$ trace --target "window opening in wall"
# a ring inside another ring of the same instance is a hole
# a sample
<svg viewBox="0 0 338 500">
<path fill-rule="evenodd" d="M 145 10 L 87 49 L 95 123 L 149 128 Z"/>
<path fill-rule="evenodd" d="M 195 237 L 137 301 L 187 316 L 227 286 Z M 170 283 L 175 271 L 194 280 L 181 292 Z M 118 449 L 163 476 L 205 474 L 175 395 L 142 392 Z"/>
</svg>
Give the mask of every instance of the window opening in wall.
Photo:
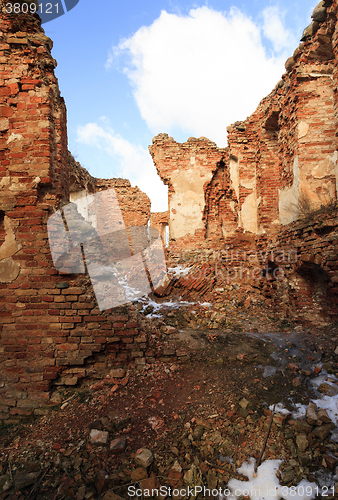
<svg viewBox="0 0 338 500">
<path fill-rule="evenodd" d="M 169 245 L 169 227 L 167 224 L 165 227 L 165 247 L 167 248 Z"/>
</svg>

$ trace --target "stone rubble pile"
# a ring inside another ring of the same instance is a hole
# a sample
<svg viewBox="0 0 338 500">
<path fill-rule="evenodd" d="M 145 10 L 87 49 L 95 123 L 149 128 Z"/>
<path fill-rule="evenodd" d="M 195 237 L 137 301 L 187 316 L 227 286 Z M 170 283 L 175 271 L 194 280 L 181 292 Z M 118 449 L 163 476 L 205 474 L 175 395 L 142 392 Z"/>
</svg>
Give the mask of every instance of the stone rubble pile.
<svg viewBox="0 0 338 500">
<path fill-rule="evenodd" d="M 128 433 L 133 423 L 132 418 L 116 421 L 107 415 L 93 422 L 78 435 L 52 443 L 39 440 L 26 448 L 17 449 L 14 442 L 11 451 L 0 454 L 0 500 L 23 499 L 36 487 L 40 492 L 36 499 L 94 499 L 115 500 L 119 497 L 126 498 L 131 489 L 151 490 L 161 487 L 182 489 L 201 485 L 211 489 L 225 489 L 228 482 L 232 477 L 247 480 L 235 471 L 248 457 L 258 458 L 271 417 L 271 411 L 267 410 L 260 416 L 251 411 L 249 401 L 242 397 L 234 410 L 224 415 L 214 415 L 209 418 L 186 418 L 181 414 L 176 421 L 170 423 L 166 432 L 158 433 L 156 441 L 137 450 L 128 444 Z M 315 404 L 309 404 L 305 418 L 295 420 L 289 415 L 274 413 L 270 436 L 263 459 L 283 459 L 279 475 L 281 485 L 296 486 L 304 478 L 313 482 L 318 481 L 317 470 L 322 469 L 331 475 L 330 488 L 334 486 L 335 468 L 338 462 L 338 444 L 330 439 L 330 433 L 335 427 L 324 410 L 317 410 Z M 334 498 L 329 493 L 327 498 Z"/>
</svg>

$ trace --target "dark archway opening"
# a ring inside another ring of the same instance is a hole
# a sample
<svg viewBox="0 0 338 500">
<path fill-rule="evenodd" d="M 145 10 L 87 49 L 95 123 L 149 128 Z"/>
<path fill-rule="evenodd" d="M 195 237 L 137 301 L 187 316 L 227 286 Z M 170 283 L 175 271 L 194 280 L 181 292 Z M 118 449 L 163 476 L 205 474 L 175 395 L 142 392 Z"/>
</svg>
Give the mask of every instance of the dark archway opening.
<svg viewBox="0 0 338 500">
<path fill-rule="evenodd" d="M 278 279 L 279 273 L 280 268 L 279 267 L 275 262 L 268 260 L 265 266 L 262 270 L 262 276 L 266 278 L 267 280 L 274 281 Z"/>
<path fill-rule="evenodd" d="M 300 279 L 299 284 L 299 290 L 297 290 L 296 303 L 298 311 L 306 311 L 308 316 L 309 315 L 324 317 L 331 316 L 334 314 L 333 307 L 333 296 L 330 285 L 331 281 L 327 272 L 318 264 L 311 262 L 303 262 L 296 272 Z"/>
</svg>

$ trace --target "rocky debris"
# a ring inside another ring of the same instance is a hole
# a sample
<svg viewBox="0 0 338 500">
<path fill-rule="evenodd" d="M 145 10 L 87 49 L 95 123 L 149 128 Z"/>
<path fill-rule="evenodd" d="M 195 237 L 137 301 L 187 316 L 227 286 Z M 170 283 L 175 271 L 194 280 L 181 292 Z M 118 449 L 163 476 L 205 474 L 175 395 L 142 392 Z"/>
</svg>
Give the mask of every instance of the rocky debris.
<svg viewBox="0 0 338 500">
<path fill-rule="evenodd" d="M 298 434 L 296 437 L 296 442 L 299 449 L 302 453 L 304 452 L 309 445 L 308 439 L 307 438 L 305 434 Z"/>
<path fill-rule="evenodd" d="M 76 443 L 70 442 L 67 447 L 55 449 L 52 455 L 45 443 L 40 442 L 20 453 L 11 453 L 11 475 L 6 471 L 9 462 L 0 459 L 0 499 L 24 498 L 24 496 L 13 497 L 14 484 L 18 492 L 30 492 L 45 472 L 45 477 L 40 486 L 39 500 L 55 498 L 48 494 L 56 489 L 58 495 L 79 500 L 100 498 L 108 500 L 116 500 L 126 498 L 128 486 L 132 485 L 143 490 L 156 488 L 162 486 L 181 487 L 202 485 L 214 489 L 225 486 L 231 477 L 241 477 L 235 470 L 251 456 L 258 458 L 270 419 L 271 411 L 265 410 L 261 416 L 250 410 L 246 418 L 242 418 L 238 411 L 226 411 L 223 415 L 206 418 L 192 417 L 187 421 L 183 414 L 170 423 L 170 433 L 152 443 L 152 447 L 135 450 L 131 447 L 114 462 L 103 446 L 101 453 L 93 452 L 90 437 L 84 442 Z M 332 423 L 313 426 L 306 422 L 310 419 L 320 421 L 321 410 L 316 411 L 313 402 L 305 420 L 295 420 L 289 415 L 278 413 L 274 415 L 271 431 L 263 459 L 282 459 L 280 481 L 282 485 L 295 486 L 303 479 L 315 480 L 314 470 L 333 471 L 338 461 L 338 444 L 330 440 L 330 431 L 335 427 Z M 19 456 L 27 456 L 24 463 Z M 239 409 L 243 403 L 243 399 L 238 404 Z M 169 448 L 170 441 L 176 445 Z"/>
<path fill-rule="evenodd" d="M 112 440 L 110 444 L 110 450 L 114 453 L 120 453 L 124 452 L 125 448 L 126 448 L 127 442 L 125 438 L 118 438 L 113 440 Z"/>
<path fill-rule="evenodd" d="M 152 463 L 154 459 L 153 454 L 149 449 L 144 448 L 139 450 L 138 450 L 135 456 L 134 460 L 136 465 L 138 465 L 141 467 L 147 468 Z"/>
<path fill-rule="evenodd" d="M 193 435 L 193 439 L 196 443 L 196 441 L 200 441 L 202 437 L 204 432 L 204 428 L 203 425 L 197 425 L 194 430 Z"/>
<path fill-rule="evenodd" d="M 335 427 L 333 423 L 329 423 L 331 424 L 325 424 L 321 426 L 315 427 L 312 431 L 313 436 L 314 436 L 323 441 L 328 437 L 330 433 Z"/>
<path fill-rule="evenodd" d="M 323 394 L 329 396 L 334 396 L 338 394 L 338 387 L 336 387 L 326 382 L 324 382 L 318 387 L 318 391 Z"/>
<path fill-rule="evenodd" d="M 113 369 L 94 383 L 83 387 L 84 392 L 77 393 L 75 388 L 60 394 L 60 408 L 9 439 L 0 437 L 0 499 L 14 500 L 16 475 L 31 484 L 20 482 L 22 494 L 27 495 L 35 487 L 39 492 L 38 500 L 52 500 L 57 493 L 61 498 L 118 500 L 127 497 L 128 484 L 144 490 L 156 486 L 206 485 L 210 488 L 225 486 L 231 477 L 238 477 L 236 470 L 249 457 L 259 458 L 271 415 L 267 405 L 292 396 L 295 401 L 308 401 L 305 390 L 313 391 L 310 381 L 319 375 L 322 383 L 334 387 L 334 377 L 324 377 L 325 371 L 337 374 L 337 356 L 334 352 L 337 342 L 337 332 L 331 327 L 329 333 L 315 329 L 307 330 L 301 326 L 298 333 L 298 347 L 293 342 L 295 337 L 277 334 L 277 346 L 256 334 L 250 335 L 213 329 L 200 330 L 199 336 L 209 347 L 191 351 L 189 363 L 162 362 L 146 365 L 140 370 L 117 372 Z M 338 456 L 338 444 L 330 436 L 335 427 L 326 411 L 311 403 L 303 420 L 277 412 L 273 417 L 271 431 L 263 459 L 282 459 L 281 484 L 296 485 L 302 479 L 316 480 L 315 471 L 333 472 Z M 271 376 L 264 379 L 262 365 L 274 363 L 271 354 L 276 355 L 276 369 Z M 296 373 L 302 384 L 296 387 L 291 385 Z M 175 310 L 168 314 L 168 320 L 175 319 Z M 210 312 L 223 312 L 221 307 Z M 284 355 L 283 365 L 278 357 Z"/>
<path fill-rule="evenodd" d="M 319 409 L 317 414 L 318 420 L 324 423 L 331 423 L 331 420 L 329 416 L 328 415 L 327 411 L 324 409 Z"/>
<path fill-rule="evenodd" d="M 107 444 L 109 436 L 109 434 L 108 432 L 95 429 L 92 429 L 90 433 L 90 438 L 92 443 L 99 444 Z"/>
</svg>

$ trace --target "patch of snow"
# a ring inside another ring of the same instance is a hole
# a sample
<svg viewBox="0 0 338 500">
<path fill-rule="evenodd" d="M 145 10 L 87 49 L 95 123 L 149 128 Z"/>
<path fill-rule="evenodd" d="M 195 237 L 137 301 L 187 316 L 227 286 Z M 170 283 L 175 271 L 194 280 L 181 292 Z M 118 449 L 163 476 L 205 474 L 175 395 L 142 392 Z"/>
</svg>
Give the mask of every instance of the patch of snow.
<svg viewBox="0 0 338 500">
<path fill-rule="evenodd" d="M 256 367 L 263 369 L 264 369 L 263 376 L 265 378 L 269 377 L 275 374 L 277 369 L 276 367 L 269 365 L 265 366 L 259 365 Z"/>
<path fill-rule="evenodd" d="M 336 386 L 336 381 L 337 381 L 336 377 L 332 375 L 327 375 L 329 374 L 325 371 L 323 371 L 320 375 L 315 378 L 311 379 L 311 384 L 315 387 L 317 388 L 318 387 L 323 383 L 325 382 L 331 385 L 332 386 Z"/>
<path fill-rule="evenodd" d="M 284 415 L 291 413 L 286 409 L 282 403 L 279 403 L 275 405 L 275 413 L 280 413 Z M 269 408 L 272 412 L 273 411 L 274 405 L 270 405 Z"/>
<path fill-rule="evenodd" d="M 282 461 L 280 460 L 267 460 L 260 465 L 255 474 L 255 458 L 250 458 L 248 462 L 244 462 L 238 470 L 238 472 L 248 477 L 249 481 L 243 481 L 235 479 L 231 479 L 226 486 L 229 488 L 219 495 L 220 500 L 235 500 L 243 496 L 248 497 L 252 500 L 311 500 L 315 498 L 319 489 L 316 483 L 311 483 L 303 479 L 297 487 L 293 487 L 281 486 L 277 477 L 277 473 Z"/>
<path fill-rule="evenodd" d="M 329 396 L 325 396 L 320 399 L 314 400 L 313 401 L 317 406 L 319 408 L 325 409 L 327 412 L 333 423 L 337 426 L 338 424 L 338 395 L 336 395 L 331 397 Z"/>
<path fill-rule="evenodd" d="M 276 361 L 281 361 L 281 359 L 282 359 L 278 353 L 276 353 L 274 352 L 269 355 Z"/>
<path fill-rule="evenodd" d="M 326 490 L 326 494 L 321 494 L 324 498 L 330 495 L 330 492 L 332 492 L 331 488 L 334 487 L 335 483 L 337 479 L 337 475 L 332 474 L 334 473 L 327 472 L 323 470 L 318 470 L 311 474 L 315 477 L 316 481 L 323 490 Z"/>
<path fill-rule="evenodd" d="M 168 273 L 173 274 L 177 277 L 185 276 L 188 274 L 192 267 L 185 267 L 178 265 L 177 266 L 169 268 L 167 269 Z"/>
<path fill-rule="evenodd" d="M 196 302 L 180 301 L 173 301 L 171 300 L 167 302 L 158 303 L 148 297 L 144 297 L 142 298 L 137 301 L 143 303 L 143 308 L 142 306 L 141 312 L 144 312 L 147 307 L 150 306 L 154 308 L 152 309 L 156 312 L 160 311 L 162 309 L 178 309 L 183 306 L 197 305 L 196 304 Z M 149 315 L 146 316 L 149 317 Z"/>
<path fill-rule="evenodd" d="M 296 403 L 294 407 L 298 409 L 296 411 L 292 412 L 292 417 L 295 419 L 304 417 L 306 413 L 307 406 L 303 405 L 300 403 Z"/>
<path fill-rule="evenodd" d="M 292 417 L 295 419 L 304 417 L 306 413 L 307 406 L 306 406 L 299 403 L 294 404 L 293 402 L 293 404 L 296 409 L 296 411 L 292 412 Z M 283 403 L 279 403 L 275 405 L 275 413 L 280 413 L 285 415 L 291 413 L 284 407 Z M 274 405 L 270 405 L 269 408 L 272 412 L 273 411 Z"/>
</svg>

